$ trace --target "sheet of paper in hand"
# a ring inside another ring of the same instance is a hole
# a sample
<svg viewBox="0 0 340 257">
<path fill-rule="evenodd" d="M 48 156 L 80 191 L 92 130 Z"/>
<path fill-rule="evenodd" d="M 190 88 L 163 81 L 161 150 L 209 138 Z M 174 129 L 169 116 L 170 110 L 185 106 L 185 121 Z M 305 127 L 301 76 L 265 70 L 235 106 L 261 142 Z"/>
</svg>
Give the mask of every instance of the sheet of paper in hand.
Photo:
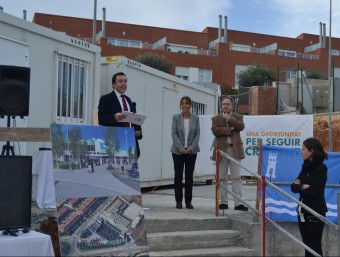
<svg viewBox="0 0 340 257">
<path fill-rule="evenodd" d="M 118 122 L 127 122 L 138 125 L 142 125 L 144 122 L 147 116 L 141 114 L 129 112 L 127 111 L 122 111 L 122 113 L 125 117 L 126 118 Z"/>
</svg>

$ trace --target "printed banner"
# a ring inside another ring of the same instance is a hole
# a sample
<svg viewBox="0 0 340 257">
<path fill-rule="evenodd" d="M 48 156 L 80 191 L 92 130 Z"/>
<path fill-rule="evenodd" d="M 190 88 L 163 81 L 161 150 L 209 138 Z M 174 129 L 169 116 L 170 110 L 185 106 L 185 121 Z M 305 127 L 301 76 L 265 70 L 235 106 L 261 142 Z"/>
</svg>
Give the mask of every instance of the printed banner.
<svg viewBox="0 0 340 257">
<path fill-rule="evenodd" d="M 244 115 L 245 129 L 241 133 L 241 137 L 244 145 L 245 155 L 245 159 L 242 160 L 242 165 L 244 165 L 251 171 L 257 174 L 258 172 L 258 148 L 257 148 L 259 140 L 262 140 L 263 145 L 270 145 L 291 148 L 301 148 L 302 143 L 305 139 L 313 136 L 313 115 L 266 115 L 252 116 Z M 215 162 L 210 159 L 212 155 L 212 146 L 214 142 L 214 137 L 211 130 L 212 120 L 211 122 L 212 115 L 200 116 L 200 136 L 199 145 L 201 150 L 198 154 L 195 167 L 195 175 L 214 175 L 216 171 L 216 167 Z M 241 176 L 252 176 L 248 171 L 241 170 Z"/>
<path fill-rule="evenodd" d="M 241 133 L 241 137 L 243 141 L 246 158 L 242 160 L 242 165 L 246 166 L 251 171 L 257 173 L 258 169 L 258 143 L 261 139 L 263 145 L 275 146 L 289 148 L 301 148 L 303 140 L 313 136 L 313 115 L 264 115 L 260 116 L 244 116 L 245 129 Z M 241 175 L 246 176 L 250 176 L 250 173 L 242 170 Z"/>
<path fill-rule="evenodd" d="M 300 195 L 291 192 L 290 186 L 300 172 L 303 161 L 301 155 L 301 148 L 289 148 L 263 145 L 261 174 L 277 186 L 298 200 Z M 297 211 L 296 213 L 297 204 L 276 190 L 269 186 L 266 186 L 266 215 L 272 219 L 278 221 L 293 221 L 297 222 Z M 325 191 L 325 197 L 328 209 L 326 216 L 327 218 L 337 224 L 337 194 L 340 190 L 340 173 L 338 172 L 340 168 L 340 153 L 329 153 L 328 160 L 324 161 L 328 168 L 328 178 Z"/>
</svg>

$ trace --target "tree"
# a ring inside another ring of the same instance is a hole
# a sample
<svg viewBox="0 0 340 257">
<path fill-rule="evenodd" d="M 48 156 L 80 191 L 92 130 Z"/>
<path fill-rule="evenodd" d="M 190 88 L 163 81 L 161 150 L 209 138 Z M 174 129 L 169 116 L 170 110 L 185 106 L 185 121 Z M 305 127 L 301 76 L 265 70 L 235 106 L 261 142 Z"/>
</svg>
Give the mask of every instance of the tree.
<svg viewBox="0 0 340 257">
<path fill-rule="evenodd" d="M 114 160 L 115 154 L 115 153 L 119 151 L 120 146 L 119 141 L 117 130 L 115 127 L 107 127 L 105 131 L 104 132 L 104 140 L 106 147 L 106 152 L 110 160 Z"/>
<path fill-rule="evenodd" d="M 133 148 L 130 146 L 128 148 L 128 155 L 130 161 L 133 157 L 134 155 L 134 153 Z"/>
<path fill-rule="evenodd" d="M 164 72 L 167 73 L 171 74 L 172 66 L 172 64 L 165 56 L 152 53 L 148 52 L 149 53 L 142 54 L 137 56 L 134 60 L 148 66 Z"/>
<path fill-rule="evenodd" d="M 318 71 L 314 70 L 311 70 L 306 72 L 306 76 L 305 76 L 306 78 L 315 79 L 322 79 L 322 77 Z"/>
<path fill-rule="evenodd" d="M 239 85 L 244 87 L 261 86 L 269 85 L 275 80 L 276 80 L 274 73 L 266 66 L 262 64 L 256 64 L 254 65 L 248 66 L 245 70 L 240 72 L 238 76 L 238 83 Z"/>
<path fill-rule="evenodd" d="M 221 89 L 221 93 L 222 97 L 224 95 L 238 95 L 238 89 L 231 88 L 233 87 L 230 85 L 224 85 Z"/>
<path fill-rule="evenodd" d="M 78 127 L 74 127 L 76 128 L 71 129 L 68 131 L 69 143 L 70 150 L 72 154 L 72 157 L 73 161 L 80 161 L 80 157 L 82 150 L 82 133 L 80 128 Z"/>
<path fill-rule="evenodd" d="M 62 130 L 62 126 L 60 125 L 54 125 L 52 126 L 51 127 L 51 133 L 52 147 L 52 151 L 55 155 L 55 162 L 57 169 L 58 167 L 58 161 L 60 156 L 63 156 L 64 152 L 64 144 L 65 146 L 64 134 Z"/>
</svg>

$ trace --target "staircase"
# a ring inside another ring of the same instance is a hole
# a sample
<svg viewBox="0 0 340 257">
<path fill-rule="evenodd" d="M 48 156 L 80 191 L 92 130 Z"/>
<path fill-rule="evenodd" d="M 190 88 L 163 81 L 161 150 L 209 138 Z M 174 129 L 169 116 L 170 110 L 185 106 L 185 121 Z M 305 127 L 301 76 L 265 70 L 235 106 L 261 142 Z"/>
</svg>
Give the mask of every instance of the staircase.
<svg viewBox="0 0 340 257">
<path fill-rule="evenodd" d="M 227 219 L 221 219 L 218 218 L 214 219 L 152 219 L 146 220 L 147 235 L 149 248 L 149 257 L 156 256 L 256 256 L 255 251 L 242 246 L 242 232 L 228 229 L 229 224 Z"/>
</svg>

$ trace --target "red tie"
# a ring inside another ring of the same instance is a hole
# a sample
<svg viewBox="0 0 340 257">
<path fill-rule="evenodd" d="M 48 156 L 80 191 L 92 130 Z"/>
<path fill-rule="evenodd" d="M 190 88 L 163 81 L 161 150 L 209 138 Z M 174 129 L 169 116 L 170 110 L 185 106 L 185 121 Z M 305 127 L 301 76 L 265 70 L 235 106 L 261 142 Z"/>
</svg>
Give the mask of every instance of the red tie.
<svg viewBox="0 0 340 257">
<path fill-rule="evenodd" d="M 125 95 L 121 95 L 122 99 L 123 107 L 124 111 L 128 111 L 128 108 L 127 103 L 125 97 Z"/>
<path fill-rule="evenodd" d="M 121 95 L 122 98 L 123 108 L 124 111 L 128 111 L 128 108 L 127 103 L 125 97 L 125 95 Z M 127 122 L 125 123 L 124 124 L 125 127 L 130 127 L 130 123 Z"/>
</svg>

